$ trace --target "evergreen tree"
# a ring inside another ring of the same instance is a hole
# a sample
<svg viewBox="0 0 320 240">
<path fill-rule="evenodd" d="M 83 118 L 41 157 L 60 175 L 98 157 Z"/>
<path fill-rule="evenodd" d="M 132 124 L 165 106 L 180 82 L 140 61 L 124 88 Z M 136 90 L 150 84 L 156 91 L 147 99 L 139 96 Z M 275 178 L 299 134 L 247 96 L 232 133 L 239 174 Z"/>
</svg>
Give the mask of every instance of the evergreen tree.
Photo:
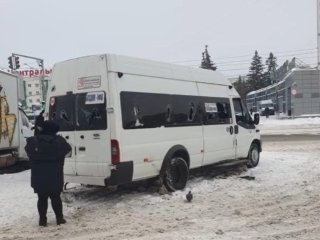
<svg viewBox="0 0 320 240">
<path fill-rule="evenodd" d="M 271 51 L 267 60 L 266 59 L 266 63 L 267 69 L 265 75 L 265 85 L 267 86 L 272 84 L 275 83 L 275 74 L 277 66 L 278 66 L 276 62 L 277 60 L 277 59 Z"/>
<path fill-rule="evenodd" d="M 251 65 L 249 69 L 248 79 L 247 83 L 250 90 L 250 91 L 257 90 L 261 88 L 265 87 L 264 80 L 264 76 L 263 69 L 264 67 L 262 63 L 262 58 L 261 58 L 256 50 L 254 55 L 252 59 Z"/>
<path fill-rule="evenodd" d="M 233 85 L 243 100 L 245 100 L 246 99 L 246 95 L 249 91 L 246 81 L 240 76 L 239 76 L 237 81 L 233 83 Z"/>
<path fill-rule="evenodd" d="M 205 46 L 205 50 L 202 54 L 201 68 L 213 70 L 213 71 L 217 70 L 217 68 L 213 62 L 212 63 L 211 58 L 209 54 L 207 49 L 208 45 Z"/>
</svg>

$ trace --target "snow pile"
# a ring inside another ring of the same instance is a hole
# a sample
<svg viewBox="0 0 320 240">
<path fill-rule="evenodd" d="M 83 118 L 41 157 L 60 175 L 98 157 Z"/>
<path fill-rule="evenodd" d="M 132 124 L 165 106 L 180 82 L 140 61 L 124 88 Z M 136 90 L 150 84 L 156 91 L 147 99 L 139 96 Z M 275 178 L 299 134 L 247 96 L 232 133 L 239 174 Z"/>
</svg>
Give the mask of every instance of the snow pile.
<svg viewBox="0 0 320 240">
<path fill-rule="evenodd" d="M 258 127 L 261 131 L 262 136 L 263 135 L 271 135 L 276 134 L 274 135 L 304 134 L 320 134 L 320 117 L 297 118 L 293 119 L 278 119 L 277 120 L 275 116 L 270 116 L 270 118 L 262 117 L 260 123 Z"/>
</svg>

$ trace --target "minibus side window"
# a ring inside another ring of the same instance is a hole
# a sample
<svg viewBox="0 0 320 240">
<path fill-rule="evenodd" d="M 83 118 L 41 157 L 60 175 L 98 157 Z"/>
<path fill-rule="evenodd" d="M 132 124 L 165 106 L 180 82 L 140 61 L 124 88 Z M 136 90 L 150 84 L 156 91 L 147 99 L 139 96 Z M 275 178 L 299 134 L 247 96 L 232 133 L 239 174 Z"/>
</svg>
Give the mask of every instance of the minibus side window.
<svg viewBox="0 0 320 240">
<path fill-rule="evenodd" d="M 218 102 L 217 105 L 218 115 L 219 119 L 219 123 L 230 124 L 231 117 L 230 104 L 225 102 Z"/>
<path fill-rule="evenodd" d="M 166 119 L 165 117 L 166 123 L 170 123 L 172 120 L 172 118 L 173 108 L 171 104 L 168 104 L 166 108 Z"/>
<path fill-rule="evenodd" d="M 244 120 L 244 115 L 240 100 L 238 99 L 234 99 L 233 101 L 235 114 L 236 120 L 237 123 L 241 121 L 243 122 Z"/>
<path fill-rule="evenodd" d="M 253 122 L 251 117 L 246 107 L 242 102 L 241 99 L 233 99 L 233 102 L 235 114 L 237 124 L 241 125 L 242 124 L 246 124 L 246 126 L 253 125 Z"/>
<path fill-rule="evenodd" d="M 195 112 L 195 107 L 193 102 L 192 101 L 189 105 L 189 108 L 188 121 L 193 121 L 195 116 L 196 110 Z"/>
<path fill-rule="evenodd" d="M 231 113 L 230 100 L 226 98 L 219 98 L 203 97 L 204 115 L 204 124 L 207 125 L 228 124 L 230 124 L 232 121 Z"/>
<path fill-rule="evenodd" d="M 157 99 L 153 94 L 146 93 L 130 92 L 121 92 L 120 95 L 121 104 L 122 120 L 122 124 L 124 129 L 149 128 L 159 127 L 165 124 L 165 120 L 166 114 L 165 109 L 167 105 L 166 101 L 161 96 Z"/>
<path fill-rule="evenodd" d="M 59 125 L 60 130 L 58 131 L 73 131 L 74 129 L 74 95 L 71 94 L 69 95 L 50 97 L 49 116 L 49 120 L 51 120 L 55 122 Z"/>
<path fill-rule="evenodd" d="M 197 125 L 201 125 L 201 121 L 199 111 L 199 98 L 195 96 L 173 95 L 171 95 L 171 100 L 173 108 L 173 118 L 172 125 L 166 125 L 169 126 L 180 126 Z"/>
<path fill-rule="evenodd" d="M 91 92 L 87 93 L 76 94 L 76 130 L 103 130 L 107 128 L 106 107 L 106 97 L 104 92 Z"/>
<path fill-rule="evenodd" d="M 164 127 L 174 127 L 194 125 L 201 125 L 201 116 L 199 112 L 200 108 L 199 103 L 199 98 L 195 96 L 190 96 L 167 94 L 133 92 L 132 92 L 121 92 L 120 95 L 121 102 L 122 122 L 124 129 L 149 128 Z"/>
</svg>

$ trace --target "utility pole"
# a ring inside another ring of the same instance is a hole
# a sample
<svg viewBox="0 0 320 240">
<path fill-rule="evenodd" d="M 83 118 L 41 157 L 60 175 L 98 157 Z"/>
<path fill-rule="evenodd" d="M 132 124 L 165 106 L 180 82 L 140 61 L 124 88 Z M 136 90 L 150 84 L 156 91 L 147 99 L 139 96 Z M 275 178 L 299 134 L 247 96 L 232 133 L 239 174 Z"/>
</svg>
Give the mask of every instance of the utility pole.
<svg viewBox="0 0 320 240">
<path fill-rule="evenodd" d="M 320 72 L 320 0 L 317 0 L 317 56 L 318 54 L 317 58 L 318 58 L 317 64 L 317 68 Z"/>
</svg>

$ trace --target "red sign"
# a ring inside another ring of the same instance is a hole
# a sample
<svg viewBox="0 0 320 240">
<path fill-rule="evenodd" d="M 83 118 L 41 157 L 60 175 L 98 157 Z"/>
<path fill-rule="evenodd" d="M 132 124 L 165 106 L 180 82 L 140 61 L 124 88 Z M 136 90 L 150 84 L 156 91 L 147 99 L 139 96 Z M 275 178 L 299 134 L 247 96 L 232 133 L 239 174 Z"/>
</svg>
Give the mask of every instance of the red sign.
<svg viewBox="0 0 320 240">
<path fill-rule="evenodd" d="M 38 77 L 43 75 L 43 73 L 42 69 L 22 69 L 17 71 L 20 76 L 27 77 Z M 52 69 L 45 69 L 44 71 L 44 75 L 48 76 L 49 75 L 52 73 Z"/>
</svg>

